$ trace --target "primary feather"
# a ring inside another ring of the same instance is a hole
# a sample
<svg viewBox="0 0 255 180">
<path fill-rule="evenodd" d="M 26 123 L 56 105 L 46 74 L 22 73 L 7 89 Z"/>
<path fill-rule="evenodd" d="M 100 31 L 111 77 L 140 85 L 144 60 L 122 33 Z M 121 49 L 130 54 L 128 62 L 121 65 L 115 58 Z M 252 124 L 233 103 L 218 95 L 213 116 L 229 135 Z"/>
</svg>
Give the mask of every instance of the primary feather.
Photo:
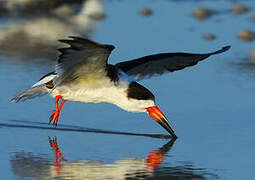
<svg viewBox="0 0 255 180">
<path fill-rule="evenodd" d="M 121 69 L 131 77 L 135 79 L 136 80 L 140 80 L 145 78 L 149 78 L 155 75 L 162 75 L 162 74 L 167 72 L 171 72 L 183 69 L 190 66 L 196 65 L 198 62 L 203 60 L 212 55 L 222 53 L 226 51 L 230 48 L 230 46 L 226 46 L 219 50 L 211 53 L 200 54 L 182 53 L 164 53 L 147 56 L 132 60 L 118 63 L 114 66 Z"/>
</svg>

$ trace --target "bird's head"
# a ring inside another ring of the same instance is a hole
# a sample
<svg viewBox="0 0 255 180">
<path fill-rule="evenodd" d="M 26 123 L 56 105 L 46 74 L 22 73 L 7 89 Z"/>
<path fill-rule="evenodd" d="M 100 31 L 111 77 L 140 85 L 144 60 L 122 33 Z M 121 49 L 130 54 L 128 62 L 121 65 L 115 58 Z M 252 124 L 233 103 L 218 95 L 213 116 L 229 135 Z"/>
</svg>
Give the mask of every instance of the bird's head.
<svg viewBox="0 0 255 180">
<path fill-rule="evenodd" d="M 131 105 L 127 108 L 126 108 L 128 111 L 141 112 L 147 112 L 150 117 L 152 118 L 164 128 L 168 131 L 173 138 L 177 138 L 177 137 L 174 132 L 165 116 L 163 114 L 155 104 L 155 98 L 153 94 L 147 89 L 141 85 L 136 82 L 132 81 L 129 85 L 126 92 L 127 92 L 127 96 Z M 125 109 L 125 107 L 122 106 L 123 109 Z"/>
<path fill-rule="evenodd" d="M 165 116 L 163 114 L 160 110 L 155 104 L 154 106 L 148 107 L 147 106 L 146 110 L 149 116 L 162 126 L 162 127 L 168 131 L 173 138 L 177 138 L 177 137 L 174 132 Z"/>
</svg>

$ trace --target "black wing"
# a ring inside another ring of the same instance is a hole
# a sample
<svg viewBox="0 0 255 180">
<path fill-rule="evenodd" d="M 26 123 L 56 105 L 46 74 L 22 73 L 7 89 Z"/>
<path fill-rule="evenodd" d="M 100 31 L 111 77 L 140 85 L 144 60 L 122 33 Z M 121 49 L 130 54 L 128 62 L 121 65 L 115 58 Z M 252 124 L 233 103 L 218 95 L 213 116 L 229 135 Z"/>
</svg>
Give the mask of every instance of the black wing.
<svg viewBox="0 0 255 180">
<path fill-rule="evenodd" d="M 221 49 L 217 51 L 209 53 L 203 54 L 180 53 L 164 53 L 147 56 L 132 60 L 118 63 L 115 66 L 123 71 L 136 80 L 140 80 L 146 78 L 148 78 L 154 75 L 160 75 L 166 72 L 171 72 L 183 69 L 186 67 L 196 65 L 198 62 L 203 60 L 212 55 L 222 53 L 230 49 L 230 46 L 226 46 Z"/>
</svg>

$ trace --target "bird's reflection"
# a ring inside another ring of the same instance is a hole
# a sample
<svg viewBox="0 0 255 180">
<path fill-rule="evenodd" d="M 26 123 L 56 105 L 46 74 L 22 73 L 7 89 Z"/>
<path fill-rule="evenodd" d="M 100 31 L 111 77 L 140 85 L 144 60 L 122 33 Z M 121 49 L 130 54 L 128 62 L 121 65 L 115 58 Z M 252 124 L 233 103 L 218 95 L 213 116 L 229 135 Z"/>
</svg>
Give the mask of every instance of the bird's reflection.
<svg viewBox="0 0 255 180">
<path fill-rule="evenodd" d="M 175 139 L 173 139 L 160 148 L 159 149 L 150 151 L 144 158 L 133 158 L 121 159 L 109 164 L 94 160 L 85 160 L 73 161 L 64 155 L 60 145 L 57 142 L 57 137 L 49 138 L 49 142 L 50 150 L 52 150 L 54 155 L 54 159 L 50 159 L 42 155 L 35 155 L 32 153 L 18 152 L 11 156 L 11 164 L 14 174 L 21 178 L 55 179 L 130 179 L 152 179 L 173 178 L 178 179 L 181 177 L 187 179 L 204 179 L 208 174 L 202 169 L 196 169 L 189 165 L 188 167 L 184 166 L 169 167 L 165 167 L 166 164 L 161 164 L 164 159 L 164 157 L 170 150 L 174 143 Z M 198 170 L 204 171 L 199 175 Z"/>
<path fill-rule="evenodd" d="M 60 47 L 60 43 L 56 43 L 58 39 L 62 39 L 72 35 L 87 36 L 92 33 L 99 19 L 104 16 L 101 0 L 80 0 L 76 1 L 58 0 L 40 0 L 36 1 L 32 0 L 6 0 L 0 4 L 0 10 L 3 9 L 9 13 L 2 13 L 12 17 L 13 18 L 4 18 L 8 19 L 6 24 L 2 24 L 0 30 L 0 54 L 9 57 L 13 57 L 12 60 L 26 60 L 24 61 L 41 59 L 45 60 L 56 60 L 57 54 L 58 56 L 56 49 Z M 46 61 L 39 61 L 45 63 Z M 9 60 L 11 58 L 5 58 Z"/>
<path fill-rule="evenodd" d="M 56 137 L 53 139 L 52 140 L 49 136 L 49 139 L 50 147 L 52 147 L 52 149 L 54 152 L 54 158 L 55 156 L 54 161 L 54 165 L 57 166 L 62 163 L 63 160 L 64 162 L 64 158 L 58 147 L 58 145 Z"/>
<path fill-rule="evenodd" d="M 147 157 L 144 162 L 146 165 L 146 167 L 151 168 L 157 167 L 162 161 L 163 160 L 163 156 L 170 150 L 174 143 L 176 139 L 171 139 L 169 142 L 162 147 L 160 149 L 151 151 Z M 62 165 L 63 161 L 65 160 L 62 153 L 61 152 L 58 146 L 57 140 L 56 137 L 52 138 L 49 137 L 49 142 L 50 146 L 54 152 L 54 165 L 58 167 Z"/>
</svg>

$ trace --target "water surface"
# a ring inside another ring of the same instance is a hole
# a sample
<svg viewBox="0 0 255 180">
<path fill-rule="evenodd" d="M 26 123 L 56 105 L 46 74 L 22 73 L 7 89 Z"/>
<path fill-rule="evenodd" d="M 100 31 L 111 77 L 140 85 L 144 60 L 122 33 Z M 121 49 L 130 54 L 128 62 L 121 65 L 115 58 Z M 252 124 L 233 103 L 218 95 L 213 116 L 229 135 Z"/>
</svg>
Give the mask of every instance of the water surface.
<svg viewBox="0 0 255 180">
<path fill-rule="evenodd" d="M 240 1 L 250 8 L 249 12 L 238 16 L 231 13 L 232 1 L 148 1 L 106 1 L 101 1 L 105 18 L 98 20 L 83 17 L 85 21 L 70 21 L 66 18 L 49 14 L 31 17 L 10 15 L 1 17 L 0 38 L 1 55 L 0 60 L 0 79 L 1 85 L 0 110 L 1 114 L 0 131 L 1 144 L 0 149 L 0 165 L 3 179 L 154 179 L 249 179 L 253 178 L 255 146 L 253 133 L 255 125 L 254 116 L 254 98 L 255 81 L 254 66 L 249 54 L 255 50 L 254 41 L 249 43 L 241 41 L 237 38 L 237 34 L 244 29 L 254 29 L 255 21 L 251 17 L 255 10 L 254 1 Z M 126 112 L 110 104 L 90 104 L 70 102 L 65 103 L 60 118 L 59 127 L 55 128 L 47 124 L 49 116 L 54 108 L 54 101 L 49 95 L 16 104 L 9 102 L 10 98 L 18 91 L 32 85 L 45 74 L 53 70 L 57 56 L 56 49 L 61 45 L 56 43 L 56 39 L 65 38 L 70 35 L 79 35 L 103 43 L 114 44 L 116 48 L 110 57 L 109 62 L 114 64 L 121 61 L 161 52 L 181 52 L 204 53 L 217 50 L 226 45 L 232 45 L 231 49 L 226 53 L 211 57 L 195 66 L 176 72 L 157 77 L 140 82 L 155 94 L 157 104 L 167 116 L 179 138 L 175 141 L 160 135 L 167 133 L 145 114 L 133 113 Z M 206 7 L 218 11 L 207 20 L 199 21 L 191 16 L 192 11 L 198 7 Z M 138 12 L 141 8 L 150 8 L 153 13 L 148 17 L 141 16 Z M 217 38 L 212 41 L 203 40 L 202 36 L 207 33 L 213 33 Z"/>
</svg>

